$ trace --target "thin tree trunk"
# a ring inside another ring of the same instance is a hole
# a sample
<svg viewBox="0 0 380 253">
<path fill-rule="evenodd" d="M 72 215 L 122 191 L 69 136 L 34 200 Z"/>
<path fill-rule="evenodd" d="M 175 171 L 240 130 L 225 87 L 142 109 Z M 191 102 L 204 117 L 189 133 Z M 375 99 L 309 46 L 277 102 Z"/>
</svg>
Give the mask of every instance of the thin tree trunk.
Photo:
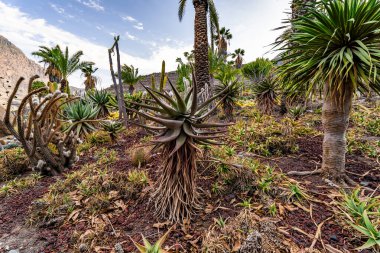
<svg viewBox="0 0 380 253">
<path fill-rule="evenodd" d="M 322 111 L 322 120 L 324 129 L 323 150 L 323 159 L 322 170 L 326 178 L 327 178 L 336 182 L 347 182 L 347 177 L 345 173 L 346 136 L 346 132 L 348 127 L 353 95 L 352 89 L 346 89 L 342 101 L 337 100 L 337 94 L 333 92 L 327 93 L 327 83 L 324 90 L 324 101 Z"/>
<path fill-rule="evenodd" d="M 121 100 L 119 94 L 119 90 L 118 88 L 116 79 L 113 67 L 112 55 L 112 51 L 113 50 L 109 49 L 109 56 L 110 70 L 114 86 L 114 89 L 115 91 L 118 104 L 119 118 L 119 120 L 122 120 L 123 115 L 122 113 L 122 109 Z"/>
<path fill-rule="evenodd" d="M 125 121 L 125 125 L 127 125 L 127 119 L 128 121 L 126 109 L 124 101 L 124 96 L 123 85 L 121 77 L 121 65 L 119 48 L 118 41 L 116 41 L 115 46 L 117 57 L 118 78 L 119 84 L 119 95 L 121 99 L 121 105 L 123 117 Z"/>
<path fill-rule="evenodd" d="M 206 84 L 210 84 L 209 73 L 208 46 L 208 40 L 207 17 L 207 7 L 208 9 L 207 1 L 201 0 L 193 0 L 193 4 L 195 9 L 195 25 L 194 23 L 195 31 L 194 47 L 195 55 L 195 72 L 198 85 L 199 89 L 204 88 Z"/>
</svg>

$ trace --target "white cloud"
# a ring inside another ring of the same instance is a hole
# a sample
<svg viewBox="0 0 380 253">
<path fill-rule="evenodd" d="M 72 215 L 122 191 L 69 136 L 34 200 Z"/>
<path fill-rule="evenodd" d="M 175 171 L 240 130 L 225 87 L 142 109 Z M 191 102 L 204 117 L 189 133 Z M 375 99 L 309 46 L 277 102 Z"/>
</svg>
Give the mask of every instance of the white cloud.
<svg viewBox="0 0 380 253">
<path fill-rule="evenodd" d="M 131 40 L 137 40 L 137 37 L 133 35 L 132 35 L 128 32 L 126 32 L 126 37 Z"/>
<path fill-rule="evenodd" d="M 125 21 L 133 22 L 137 22 L 138 21 L 134 18 L 130 16 L 122 16 L 121 18 Z"/>
<path fill-rule="evenodd" d="M 76 0 L 80 3 L 84 5 L 97 11 L 104 11 L 105 8 L 102 6 L 99 0 Z"/>
<path fill-rule="evenodd" d="M 143 23 L 138 21 L 138 20 L 131 16 L 125 15 L 127 16 L 121 16 L 122 20 L 127 21 L 133 23 L 134 23 L 133 27 L 138 30 L 144 30 L 144 28 Z"/>
<path fill-rule="evenodd" d="M 108 51 L 107 47 L 90 41 L 85 38 L 80 37 L 48 23 L 43 19 L 32 18 L 27 14 L 22 12 L 17 8 L 6 4 L 0 1 L 0 16 L 8 22 L 0 22 L 0 33 L 22 50 L 28 56 L 37 61 L 37 58 L 31 57 L 31 52 L 36 51 L 40 45 L 53 46 L 58 44 L 62 47 L 68 46 L 71 54 L 79 50 L 83 50 L 84 54 L 83 60 L 94 61 L 99 69 L 97 75 L 101 77 L 102 82 L 101 86 L 106 87 L 112 84 L 109 70 Z M 148 58 L 144 58 L 132 56 L 124 52 L 121 52 L 122 63 L 132 64 L 140 68 L 142 74 L 148 74 L 159 71 L 162 60 L 166 60 L 168 71 L 176 69 L 176 64 L 175 59 L 185 51 L 189 51 L 192 47 L 191 45 L 178 47 L 170 47 L 166 45 L 158 45 L 152 55 Z M 83 78 L 80 77 L 79 71 L 69 78 L 70 85 L 83 88 Z M 110 45 L 113 43 L 110 37 Z"/>
<path fill-rule="evenodd" d="M 50 3 L 51 8 L 55 11 L 60 14 L 64 14 L 65 13 L 65 9 L 61 7 L 58 7 L 57 5 Z"/>
<path fill-rule="evenodd" d="M 143 23 L 140 22 L 132 27 L 136 28 L 138 30 L 144 30 Z"/>
</svg>

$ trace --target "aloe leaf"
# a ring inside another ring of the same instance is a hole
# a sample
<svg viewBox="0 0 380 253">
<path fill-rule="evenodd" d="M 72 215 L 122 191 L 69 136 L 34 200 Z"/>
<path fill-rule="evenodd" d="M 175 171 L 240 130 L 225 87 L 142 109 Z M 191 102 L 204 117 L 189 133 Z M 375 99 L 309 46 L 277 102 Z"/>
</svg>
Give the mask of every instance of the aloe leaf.
<svg viewBox="0 0 380 253">
<path fill-rule="evenodd" d="M 186 105 L 183 99 L 176 88 L 175 87 L 172 83 L 170 79 L 168 77 L 168 81 L 172 89 L 174 94 L 176 97 L 178 104 L 177 102 L 178 106 L 178 109 L 183 113 L 187 112 L 186 111 Z"/>
<path fill-rule="evenodd" d="M 164 136 L 158 139 L 153 141 L 153 143 L 165 143 L 173 141 L 181 134 L 181 128 L 176 128 L 178 129 L 169 129 Z"/>
</svg>

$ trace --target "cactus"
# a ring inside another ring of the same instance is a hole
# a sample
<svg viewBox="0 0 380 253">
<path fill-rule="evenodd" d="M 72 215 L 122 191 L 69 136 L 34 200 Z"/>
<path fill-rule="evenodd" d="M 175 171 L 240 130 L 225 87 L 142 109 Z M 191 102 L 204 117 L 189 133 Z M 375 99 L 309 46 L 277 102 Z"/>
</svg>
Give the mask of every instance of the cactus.
<svg viewBox="0 0 380 253">
<path fill-rule="evenodd" d="M 162 64 L 161 74 L 160 81 L 160 90 L 158 91 L 162 92 L 164 89 L 167 81 L 167 77 L 165 71 L 165 61 L 163 61 Z"/>
<path fill-rule="evenodd" d="M 4 121 L 7 128 L 21 144 L 32 165 L 35 170 L 39 171 L 43 174 L 54 175 L 61 173 L 66 168 L 70 168 L 78 158 L 76 155 L 76 148 L 79 140 L 72 131 L 66 133 L 62 133 L 58 118 L 60 107 L 74 99 L 67 99 L 67 94 L 57 91 L 49 94 L 42 98 L 40 102 L 34 98 L 40 94 L 50 89 L 47 87 L 42 87 L 32 91 L 32 82 L 39 77 L 37 75 L 30 78 L 28 89 L 28 93 L 22 100 L 17 112 L 16 119 L 16 127 L 10 122 L 10 111 L 13 100 L 20 86 L 24 79 L 23 76 L 19 79 L 8 101 Z M 57 152 L 53 152 L 51 147 L 55 147 Z"/>
</svg>

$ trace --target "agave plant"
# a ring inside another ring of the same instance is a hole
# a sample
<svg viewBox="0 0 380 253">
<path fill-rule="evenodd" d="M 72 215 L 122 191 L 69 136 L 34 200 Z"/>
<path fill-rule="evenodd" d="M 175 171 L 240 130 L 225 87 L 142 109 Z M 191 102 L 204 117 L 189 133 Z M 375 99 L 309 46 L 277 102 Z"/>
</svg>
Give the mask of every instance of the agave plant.
<svg viewBox="0 0 380 253">
<path fill-rule="evenodd" d="M 271 74 L 263 79 L 259 82 L 253 85 L 252 88 L 253 93 L 258 101 L 258 106 L 261 111 L 262 112 L 266 114 L 271 114 L 275 105 L 276 105 L 277 91 L 277 83 L 275 78 Z"/>
<path fill-rule="evenodd" d="M 98 117 L 102 117 L 101 118 L 109 116 L 109 112 L 108 108 L 110 101 L 110 97 L 111 97 L 110 93 L 104 90 L 90 90 L 87 94 L 89 100 L 96 105 L 99 109 Z"/>
<path fill-rule="evenodd" d="M 96 106 L 91 103 L 87 103 L 86 101 L 81 100 L 66 105 L 62 117 L 67 123 L 65 127 L 64 132 L 68 132 L 73 131 L 77 137 L 83 137 L 96 130 L 97 117 L 100 109 Z"/>
<path fill-rule="evenodd" d="M 198 149 L 196 145 L 214 144 L 216 145 L 221 143 L 212 139 L 223 137 L 224 130 L 216 129 L 216 131 L 204 130 L 205 129 L 224 127 L 229 124 L 211 123 L 206 123 L 202 122 L 216 109 L 214 108 L 207 110 L 209 104 L 221 95 L 223 91 L 199 105 L 197 99 L 197 93 L 198 89 L 196 80 L 193 72 L 193 86 L 187 93 L 180 94 L 174 85 L 168 80 L 173 92 L 173 98 L 164 92 L 160 92 L 144 86 L 153 99 L 154 103 L 150 104 L 130 102 L 147 110 L 144 112 L 130 109 L 146 119 L 162 125 L 156 126 L 132 122 L 150 130 L 154 130 L 159 132 L 158 137 L 154 142 L 156 145 L 153 150 L 163 147 L 162 156 L 165 160 L 164 165 L 160 172 L 152 197 L 157 216 L 176 222 L 182 221 L 185 219 L 190 219 L 197 209 L 200 208 L 199 195 L 196 184 L 197 172 L 197 166 L 196 162 Z"/>
<path fill-rule="evenodd" d="M 117 141 L 117 133 L 121 132 L 123 129 L 123 123 L 119 121 L 116 121 L 108 120 L 101 123 L 102 126 L 104 131 L 108 132 L 113 143 Z"/>
</svg>

